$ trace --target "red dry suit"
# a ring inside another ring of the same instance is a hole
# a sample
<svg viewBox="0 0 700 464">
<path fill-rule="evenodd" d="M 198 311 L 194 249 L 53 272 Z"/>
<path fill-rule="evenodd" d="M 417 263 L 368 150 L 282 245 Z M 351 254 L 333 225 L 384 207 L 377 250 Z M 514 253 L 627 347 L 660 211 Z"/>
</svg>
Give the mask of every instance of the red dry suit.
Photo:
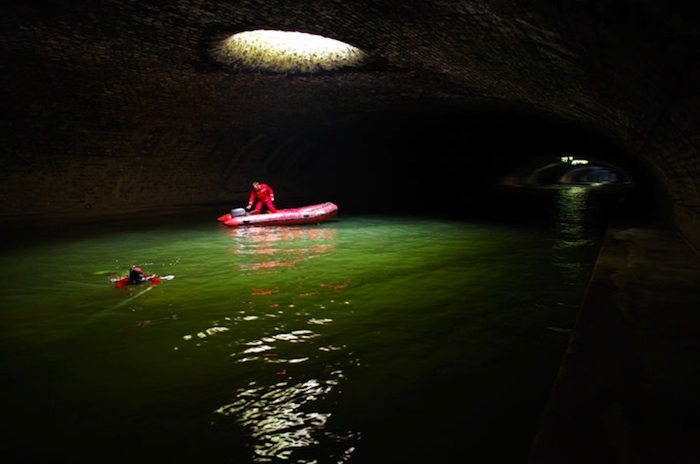
<svg viewBox="0 0 700 464">
<path fill-rule="evenodd" d="M 277 211 L 273 204 L 274 198 L 274 192 L 267 184 L 259 183 L 257 189 L 254 187 L 251 193 L 247 207 L 248 210 L 253 204 L 256 199 L 257 201 L 253 214 L 259 214 L 264 204 L 271 213 L 276 213 Z"/>
</svg>

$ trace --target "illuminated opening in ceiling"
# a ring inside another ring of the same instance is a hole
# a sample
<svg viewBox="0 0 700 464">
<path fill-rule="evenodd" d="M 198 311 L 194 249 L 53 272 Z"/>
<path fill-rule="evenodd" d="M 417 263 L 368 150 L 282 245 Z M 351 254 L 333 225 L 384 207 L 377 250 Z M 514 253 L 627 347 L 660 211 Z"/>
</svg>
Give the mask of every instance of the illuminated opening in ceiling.
<svg viewBox="0 0 700 464">
<path fill-rule="evenodd" d="M 272 30 L 256 30 L 234 34 L 220 43 L 215 51 L 215 56 L 218 61 L 238 68 L 269 71 L 281 73 L 311 73 L 321 71 L 330 71 L 348 67 L 355 67 L 363 65 L 368 55 L 360 49 L 343 42 L 317 35 L 299 32 Z"/>
</svg>

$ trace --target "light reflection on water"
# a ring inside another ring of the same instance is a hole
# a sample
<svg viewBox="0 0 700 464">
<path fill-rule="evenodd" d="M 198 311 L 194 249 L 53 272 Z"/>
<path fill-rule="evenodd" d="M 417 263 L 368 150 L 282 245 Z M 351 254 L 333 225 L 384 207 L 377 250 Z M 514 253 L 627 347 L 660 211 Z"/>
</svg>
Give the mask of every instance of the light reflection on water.
<svg viewBox="0 0 700 464">
<path fill-rule="evenodd" d="M 580 192 L 560 191 L 552 196 L 556 205 L 552 228 L 417 218 L 344 217 L 313 227 L 228 228 L 210 219 L 177 227 L 116 228 L 112 233 L 38 244 L 0 254 L 0 277 L 7 289 L 0 297 L 2 368 L 10 380 L 6 394 L 17 399 L 9 412 L 18 445 L 39 440 L 55 451 L 78 435 L 133 455 L 149 444 L 119 441 L 123 433 L 145 434 L 166 429 L 172 456 L 192 457 L 186 450 L 197 442 L 197 458 L 228 463 L 242 455 L 255 462 L 364 462 L 373 457 L 403 460 L 421 455 L 414 443 L 443 443 L 429 452 L 438 459 L 469 448 L 473 462 L 487 462 L 500 452 L 505 458 L 526 454 L 567 338 L 558 329 L 570 329 L 596 253 L 586 220 L 588 200 Z M 109 277 L 138 263 L 147 272 L 175 276 L 144 293 L 142 289 L 113 289 Z M 511 449 L 495 449 L 493 443 L 511 442 Z M 57 419 L 46 420 L 46 409 L 51 409 Z"/>
<path fill-rule="evenodd" d="M 589 190 L 583 187 L 569 187 L 569 188 L 557 190 L 557 207 L 554 211 L 556 212 L 555 221 L 558 233 L 556 237 L 556 245 L 557 249 L 578 247 L 584 245 L 589 245 L 594 243 L 593 238 L 586 234 L 586 221 L 590 220 L 591 212 L 589 209 L 594 207 L 590 199 Z"/>
<path fill-rule="evenodd" d="M 590 190 L 580 186 L 574 186 L 556 190 L 556 206 L 553 210 L 555 214 L 554 222 L 557 233 L 553 236 L 553 248 L 556 259 L 555 264 L 563 269 L 566 283 L 575 285 L 580 283 L 580 275 L 586 263 L 579 260 L 572 259 L 571 253 L 585 253 L 597 245 L 595 237 L 588 233 L 587 227 L 594 213 L 592 209 L 596 207 L 590 197 Z"/>
<path fill-rule="evenodd" d="M 350 457 L 359 434 L 349 431 L 331 433 L 326 430 L 326 423 L 333 413 L 316 409 L 312 404 L 331 395 L 339 386 L 344 377 L 342 363 L 323 355 L 347 350 L 347 346 L 318 345 L 304 356 L 299 356 L 293 344 L 313 344 L 321 334 L 308 329 L 299 329 L 286 332 L 279 332 L 252 340 L 238 339 L 236 345 L 237 350 L 228 355 L 235 363 L 255 365 L 257 370 L 274 372 L 275 381 L 252 381 L 244 387 L 238 387 L 233 402 L 219 406 L 214 412 L 223 416 L 233 416 L 238 424 L 247 430 L 252 440 L 253 462 L 269 462 L 275 459 L 290 459 L 294 450 L 315 447 L 324 435 L 332 436 L 334 443 L 350 443 L 336 452 L 336 462 L 341 463 Z M 293 268 L 308 260 L 326 257 L 336 248 L 336 227 L 265 227 L 261 228 L 230 228 L 225 231 L 232 238 L 231 254 L 242 255 L 247 259 L 234 261 L 235 271 L 241 275 L 279 274 L 286 268 Z M 249 313 L 259 311 L 257 305 L 226 320 L 234 324 L 283 317 L 285 310 L 295 310 L 296 304 L 266 303 L 265 307 L 268 312 L 262 316 Z M 349 284 L 331 281 L 319 283 L 317 290 L 302 285 L 290 301 L 329 292 L 338 293 Z M 289 290 L 272 279 L 266 287 L 252 286 L 250 297 L 268 297 L 282 292 L 289 299 Z M 183 340 L 199 340 L 228 331 L 229 327 L 211 327 L 195 335 L 184 335 Z M 334 323 L 331 317 L 312 317 L 310 312 L 303 310 L 300 314 L 308 315 L 307 326 L 320 326 Z M 336 301 L 331 299 L 328 304 L 316 303 L 321 311 Z M 309 366 L 300 373 L 293 368 L 303 363 Z M 339 304 L 350 305 L 346 299 Z M 355 364 L 352 359 L 345 363 Z"/>
<path fill-rule="evenodd" d="M 253 383 L 247 388 L 238 390 L 235 402 L 218 408 L 215 412 L 224 415 L 236 415 L 240 424 L 249 429 L 251 436 L 256 440 L 254 447 L 256 461 L 268 462 L 273 458 L 288 459 L 294 449 L 311 447 L 320 443 L 316 435 L 322 434 L 331 413 L 316 411 L 304 411 L 312 403 L 331 392 L 338 384 L 343 372 L 338 370 L 331 372 L 338 377 L 323 380 L 309 379 L 303 382 L 292 383 L 283 381 L 272 385 L 257 385 Z M 352 445 L 342 455 L 349 456 L 353 449 Z M 353 437 L 349 432 L 347 439 Z"/>
<path fill-rule="evenodd" d="M 280 267 L 293 266 L 305 260 L 317 258 L 331 252 L 335 246 L 336 228 L 301 227 L 246 227 L 242 228 L 230 228 L 228 233 L 233 241 L 232 254 L 251 255 L 255 258 L 248 262 L 238 263 L 238 270 L 243 272 L 278 273 Z"/>
</svg>

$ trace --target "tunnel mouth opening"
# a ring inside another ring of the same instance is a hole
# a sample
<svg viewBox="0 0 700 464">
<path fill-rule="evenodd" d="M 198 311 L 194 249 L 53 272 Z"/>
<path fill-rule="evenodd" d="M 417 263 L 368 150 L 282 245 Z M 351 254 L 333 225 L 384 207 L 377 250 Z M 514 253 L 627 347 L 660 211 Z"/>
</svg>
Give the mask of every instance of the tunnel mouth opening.
<svg viewBox="0 0 700 464">
<path fill-rule="evenodd" d="M 562 198 L 580 198 L 585 195 L 596 199 L 599 210 L 591 213 L 607 215 L 608 220 L 614 218 L 622 220 L 632 217 L 648 217 L 653 215 L 654 206 L 649 196 L 650 192 L 644 174 L 621 166 L 608 161 L 616 155 L 610 152 L 608 157 L 603 159 L 569 153 L 558 155 L 550 152 L 545 155 L 534 157 L 499 179 L 493 187 L 493 192 L 509 201 L 517 201 L 521 197 L 536 199 L 533 210 L 537 211 L 540 205 L 548 204 L 546 199 L 555 192 Z M 603 156 L 609 153 L 603 151 Z"/>
<path fill-rule="evenodd" d="M 369 54 L 363 50 L 347 43 L 329 37 L 297 31 L 271 30 L 259 29 L 236 33 L 216 43 L 212 52 L 213 57 L 219 62 L 239 70 L 256 71 L 263 71 L 284 74 L 314 73 L 360 67 L 368 62 Z"/>
<path fill-rule="evenodd" d="M 558 157 L 538 158 L 535 162 L 504 178 L 500 183 L 505 186 L 539 188 L 575 186 L 586 187 L 633 188 L 635 184 L 631 175 L 624 169 L 602 160 L 573 154 L 564 154 Z"/>
</svg>

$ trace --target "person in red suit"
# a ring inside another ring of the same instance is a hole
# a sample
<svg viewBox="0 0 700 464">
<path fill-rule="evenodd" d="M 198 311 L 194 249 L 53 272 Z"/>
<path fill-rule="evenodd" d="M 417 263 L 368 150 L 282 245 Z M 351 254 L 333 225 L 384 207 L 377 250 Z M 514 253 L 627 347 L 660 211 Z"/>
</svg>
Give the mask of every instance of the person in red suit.
<svg viewBox="0 0 700 464">
<path fill-rule="evenodd" d="M 251 208 L 256 200 L 255 209 L 250 214 L 259 214 L 263 206 L 266 206 L 269 212 L 276 213 L 277 211 L 273 204 L 274 200 L 274 191 L 266 184 L 257 182 L 253 182 L 253 187 L 246 210 L 250 211 Z"/>
<path fill-rule="evenodd" d="M 135 284 L 142 283 L 145 279 L 144 274 L 141 268 L 140 267 L 132 266 L 130 269 L 128 283 Z"/>
</svg>

